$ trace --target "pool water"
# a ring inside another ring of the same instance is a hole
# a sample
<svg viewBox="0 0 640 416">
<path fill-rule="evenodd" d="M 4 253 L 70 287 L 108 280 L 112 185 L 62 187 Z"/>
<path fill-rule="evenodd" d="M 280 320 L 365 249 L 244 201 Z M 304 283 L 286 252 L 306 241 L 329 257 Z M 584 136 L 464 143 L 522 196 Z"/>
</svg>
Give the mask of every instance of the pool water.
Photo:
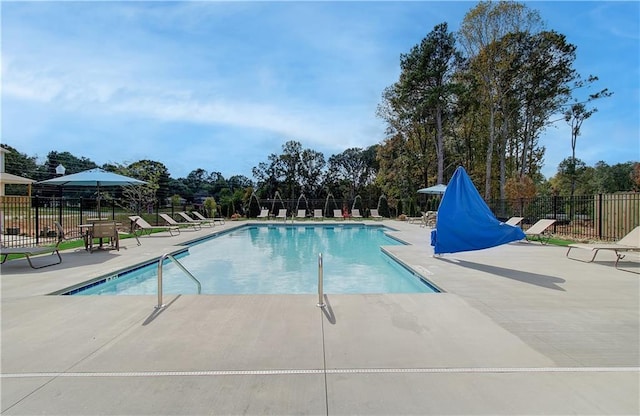
<svg viewBox="0 0 640 416">
<path fill-rule="evenodd" d="M 176 256 L 179 262 L 202 283 L 202 293 L 211 294 L 306 294 L 317 293 L 318 269 L 318 254 L 322 252 L 324 276 L 324 292 L 330 294 L 359 293 L 426 293 L 435 291 L 432 287 L 381 251 L 380 246 L 397 245 L 402 243 L 385 235 L 386 228 L 380 226 L 346 225 L 326 226 L 282 225 L 248 226 L 190 245 L 187 252 Z M 132 295 L 157 293 L 157 262 L 120 275 L 116 278 L 74 293 L 78 295 Z M 163 292 L 170 294 L 192 294 L 197 292 L 195 283 L 171 261 L 163 265 Z"/>
</svg>

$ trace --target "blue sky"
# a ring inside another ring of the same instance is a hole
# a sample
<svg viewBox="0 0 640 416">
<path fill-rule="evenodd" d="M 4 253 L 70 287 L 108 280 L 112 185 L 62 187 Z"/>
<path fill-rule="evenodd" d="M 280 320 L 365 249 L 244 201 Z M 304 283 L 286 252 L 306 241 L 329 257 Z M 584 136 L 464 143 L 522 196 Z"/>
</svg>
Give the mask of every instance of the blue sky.
<svg viewBox="0 0 640 416">
<path fill-rule="evenodd" d="M 384 140 L 385 123 L 375 115 L 384 88 L 398 80 L 400 54 L 406 53 L 438 24 L 446 21 L 453 32 L 476 2 L 138 2 L 0 2 L 2 25 L 2 121 L 0 141 L 42 161 L 49 151 L 66 151 L 99 163 L 130 163 L 146 158 L 164 163 L 173 178 L 183 177 L 196 168 L 220 172 L 226 177 L 240 173 L 253 179 L 250 171 L 272 153 L 280 153 L 283 143 L 292 139 L 329 157 L 351 147 L 367 147 Z M 614 95 L 595 104 L 600 110 L 584 123 L 576 154 L 590 166 L 602 159 L 609 164 L 640 160 L 640 2 L 548 2 L 525 2 L 531 8 L 539 11 L 548 28 L 564 34 L 577 48 L 576 69 L 584 76 L 592 74 L 601 78 L 594 89 L 609 88 Z M 543 173 L 552 177 L 560 161 L 571 155 L 569 127 L 561 120 L 545 131 L 539 142 L 547 148 Z"/>
</svg>

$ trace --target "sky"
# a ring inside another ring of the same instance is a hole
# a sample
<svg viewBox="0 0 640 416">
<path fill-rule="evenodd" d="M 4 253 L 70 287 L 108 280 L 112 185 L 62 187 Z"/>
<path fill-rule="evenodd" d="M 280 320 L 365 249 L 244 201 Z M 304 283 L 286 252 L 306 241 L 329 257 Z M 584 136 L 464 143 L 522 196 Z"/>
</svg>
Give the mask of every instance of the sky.
<svg viewBox="0 0 640 416">
<path fill-rule="evenodd" d="M 293 140 L 324 154 L 326 159 L 351 147 L 365 148 L 385 140 L 385 122 L 375 115 L 384 89 L 398 81 L 400 57 L 421 41 L 438 24 L 446 22 L 450 31 L 457 31 L 466 13 L 478 3 L 465 1 L 357 2 L 242 2 L 152 2 L 135 1 L 109 2 L 1 1 L 0 6 L 1 22 L 1 141 L 42 163 L 50 151 L 66 152 L 102 164 L 109 163 L 127 164 L 146 159 L 166 164 L 172 178 L 180 178 L 199 168 L 228 177 L 236 174 L 252 178 L 252 169 L 273 153 L 280 154 L 284 143 Z M 552 2 L 532 1 L 524 4 L 539 12 L 548 29 L 564 34 L 578 49 L 574 67 L 582 76 L 595 75 L 600 78 L 590 92 L 607 88 L 615 94 L 594 104 L 599 110 L 584 122 L 575 155 L 591 166 L 601 160 L 611 164 L 640 160 L 640 2 Z M 544 131 L 539 141 L 546 149 L 543 175 L 553 177 L 560 162 L 571 154 L 569 125 L 559 120 Z"/>
</svg>

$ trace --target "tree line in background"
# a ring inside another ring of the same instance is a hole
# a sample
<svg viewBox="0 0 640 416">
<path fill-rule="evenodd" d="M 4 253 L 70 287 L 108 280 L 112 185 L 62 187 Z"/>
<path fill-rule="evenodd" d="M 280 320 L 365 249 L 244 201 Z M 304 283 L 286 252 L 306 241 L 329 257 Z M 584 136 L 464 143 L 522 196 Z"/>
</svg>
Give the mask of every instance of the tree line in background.
<svg viewBox="0 0 640 416">
<path fill-rule="evenodd" d="M 398 81 L 384 90 L 376 115 L 387 123 L 387 135 L 381 142 L 366 148 L 351 148 L 325 159 L 325 155 L 294 140 L 283 143 L 281 154 L 272 154 L 252 169 L 253 180 L 240 174 L 225 178 L 221 173 L 200 168 L 194 170 L 184 178 L 172 179 L 166 166 L 159 161 L 142 160 L 129 164 L 107 164 L 99 166 L 88 158 L 51 150 L 43 164 L 7 145 L 1 145 L 13 152 L 6 154 L 6 172 L 39 180 L 55 177 L 55 166 L 64 165 L 68 174 L 98 167 L 147 181 L 149 185 L 126 190 L 138 201 L 165 201 L 172 198 L 198 203 L 211 196 L 230 213 L 246 204 L 254 193 L 259 199 L 272 199 L 277 194 L 286 199 L 294 199 L 303 194 L 308 198 L 324 198 L 331 194 L 337 199 L 351 200 L 357 195 L 374 201 L 384 194 L 392 207 L 400 201 L 416 201 L 417 189 L 447 181 L 457 166 L 464 166 L 485 199 L 512 199 L 554 194 L 566 196 L 640 190 L 640 165 L 636 160 L 611 166 L 601 161 L 591 168 L 575 156 L 583 122 L 596 112 L 593 101 L 610 96 L 608 89 L 589 92 L 599 78 L 590 74 L 586 79 L 575 71 L 576 46 L 568 44 L 564 35 L 546 30 L 538 12 L 518 2 L 480 2 L 466 14 L 457 33 L 449 32 L 447 23 L 438 24 L 422 41 L 400 57 L 400 75 Z M 548 180 L 541 174 L 545 150 L 539 143 L 540 134 L 556 122 L 565 122 L 570 128 L 572 154 L 560 163 L 556 175 Z"/>
</svg>

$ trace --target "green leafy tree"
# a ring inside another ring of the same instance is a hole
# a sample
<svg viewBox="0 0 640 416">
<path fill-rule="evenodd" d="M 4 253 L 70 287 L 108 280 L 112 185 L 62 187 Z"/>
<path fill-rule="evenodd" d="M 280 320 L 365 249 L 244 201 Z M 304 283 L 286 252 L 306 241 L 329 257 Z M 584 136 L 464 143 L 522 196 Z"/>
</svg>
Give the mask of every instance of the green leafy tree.
<svg viewBox="0 0 640 416">
<path fill-rule="evenodd" d="M 511 33 L 531 33 L 536 32 L 544 26 L 538 12 L 528 9 L 524 4 L 510 1 L 480 2 L 465 15 L 459 31 L 459 41 L 468 58 L 472 61 L 473 88 L 479 93 L 479 99 L 487 113 L 486 127 L 485 162 L 485 185 L 484 193 L 486 200 L 491 196 L 493 171 L 493 161 L 498 131 L 508 130 L 499 125 L 502 119 L 500 103 L 504 100 L 505 88 L 511 87 L 501 82 L 501 76 L 505 69 L 504 62 L 510 59 L 509 53 L 501 48 L 489 46 L 494 45 L 505 36 Z M 499 151 L 505 151 L 505 146 L 498 145 Z M 501 193 L 505 192 L 501 185 Z"/>
</svg>

